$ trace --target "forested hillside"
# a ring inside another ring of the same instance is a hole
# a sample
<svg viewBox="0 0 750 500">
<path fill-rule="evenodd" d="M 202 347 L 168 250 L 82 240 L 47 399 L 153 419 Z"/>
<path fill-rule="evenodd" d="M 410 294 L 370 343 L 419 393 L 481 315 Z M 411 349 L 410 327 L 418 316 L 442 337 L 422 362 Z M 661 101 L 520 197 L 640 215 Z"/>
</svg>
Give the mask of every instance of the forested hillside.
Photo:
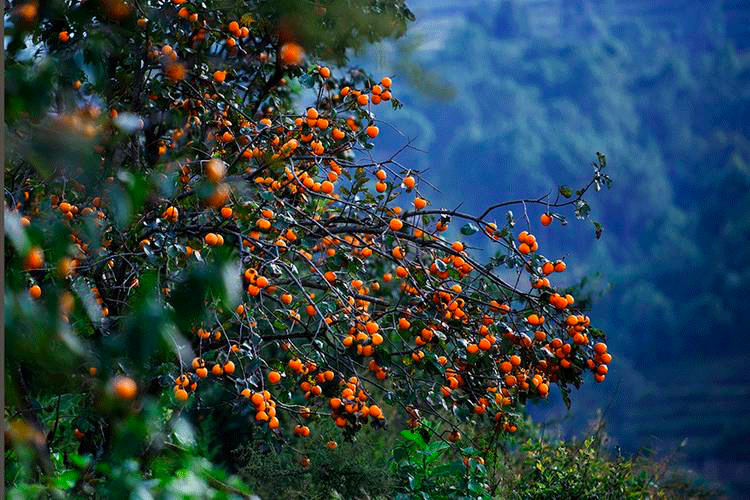
<svg viewBox="0 0 750 500">
<path fill-rule="evenodd" d="M 742 444 L 750 439 L 750 424 L 745 416 L 750 406 L 745 376 L 747 360 L 742 317 L 745 290 L 750 280 L 747 239 L 750 232 L 750 99 L 750 67 L 743 43 L 748 9 L 736 2 L 531 2 L 520 2 L 414 3 L 419 20 L 409 41 L 376 49 L 380 65 L 412 77 L 411 91 L 403 99 L 410 111 L 400 130 L 421 150 L 407 153 L 410 161 L 428 170 L 431 181 L 443 187 L 441 202 L 474 210 L 479 199 L 516 197 L 527 192 L 543 194 L 556 189 L 555 179 L 587 177 L 592 147 L 607 154 L 617 184 L 610 194 L 591 203 L 604 230 L 600 243 L 569 233 L 550 235 L 545 243 L 588 255 L 588 265 L 577 277 L 589 276 L 585 289 L 607 308 L 594 308 L 594 316 L 604 324 L 618 352 L 616 381 L 603 391 L 591 392 L 578 409 L 591 413 L 566 420 L 568 428 L 575 430 L 598 408 L 606 410 L 612 434 L 625 449 L 651 448 L 674 450 L 686 439 L 680 457 L 708 477 L 728 481 L 737 492 L 749 488 L 750 456 Z M 404 138 L 392 133 L 394 148 Z"/>
</svg>

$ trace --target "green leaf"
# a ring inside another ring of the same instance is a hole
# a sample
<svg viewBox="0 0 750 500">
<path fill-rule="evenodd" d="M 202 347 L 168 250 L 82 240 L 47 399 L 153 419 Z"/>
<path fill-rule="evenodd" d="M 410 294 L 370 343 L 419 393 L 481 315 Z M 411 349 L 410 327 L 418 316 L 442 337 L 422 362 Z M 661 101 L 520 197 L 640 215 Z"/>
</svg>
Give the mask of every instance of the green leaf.
<svg viewBox="0 0 750 500">
<path fill-rule="evenodd" d="M 559 190 L 560 194 L 566 198 L 570 198 L 572 196 L 573 192 L 571 188 L 567 186 L 564 185 L 559 187 Z"/>
<path fill-rule="evenodd" d="M 427 448 L 429 452 L 439 452 L 444 450 L 450 448 L 450 444 L 444 441 L 434 441 Z"/>
<path fill-rule="evenodd" d="M 568 410 L 570 409 L 571 405 L 570 393 L 570 389 L 569 388 L 560 386 L 561 394 L 565 405 Z"/>
<path fill-rule="evenodd" d="M 603 231 L 603 228 L 601 224 L 593 220 L 593 224 L 595 228 L 595 235 L 596 239 L 600 239 L 601 236 Z"/>
<path fill-rule="evenodd" d="M 462 226 L 460 230 L 461 234 L 468 236 L 475 234 L 479 231 L 479 229 L 475 224 L 471 223 L 468 223 L 463 226 Z"/>
<path fill-rule="evenodd" d="M 606 156 L 603 154 L 597 151 L 596 155 L 599 169 L 602 169 L 606 167 Z"/>
<path fill-rule="evenodd" d="M 315 85 L 315 80 L 313 76 L 308 74 L 305 74 L 299 78 L 299 80 L 302 85 L 307 88 L 313 88 Z"/>
<path fill-rule="evenodd" d="M 576 208 L 575 213 L 576 217 L 580 220 L 587 218 L 591 211 L 591 209 L 587 202 L 583 200 L 579 200 L 576 204 Z"/>
<path fill-rule="evenodd" d="M 420 488 L 421 484 L 421 478 L 412 476 L 408 476 L 408 481 L 409 485 L 413 490 L 417 490 Z"/>
<path fill-rule="evenodd" d="M 425 443 L 421 435 L 415 433 L 408 430 L 401 431 L 401 436 L 405 439 L 412 442 L 417 443 L 421 447 L 425 446 Z"/>
<path fill-rule="evenodd" d="M 91 461 L 92 457 L 89 455 L 80 455 L 76 453 L 72 453 L 69 457 L 72 463 L 77 467 L 81 468 L 85 468 Z"/>
<path fill-rule="evenodd" d="M 482 484 L 477 481 L 473 480 L 469 480 L 467 486 L 469 491 L 476 494 L 480 494 L 483 492 L 483 488 Z"/>
<path fill-rule="evenodd" d="M 72 488 L 76 483 L 80 476 L 79 472 L 74 470 L 67 470 L 61 474 L 54 480 L 54 484 L 59 488 L 66 490 Z"/>
</svg>

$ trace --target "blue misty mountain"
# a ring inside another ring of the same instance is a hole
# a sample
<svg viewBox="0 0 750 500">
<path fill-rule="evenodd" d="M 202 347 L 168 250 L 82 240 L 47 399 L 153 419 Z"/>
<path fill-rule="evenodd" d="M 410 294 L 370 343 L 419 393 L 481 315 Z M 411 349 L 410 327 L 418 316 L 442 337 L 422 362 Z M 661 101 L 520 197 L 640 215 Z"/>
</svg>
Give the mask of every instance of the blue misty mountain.
<svg viewBox="0 0 750 500">
<path fill-rule="evenodd" d="M 536 229 L 545 256 L 569 256 L 570 280 L 602 273 L 586 285 L 597 297 L 592 317 L 607 330 L 616 361 L 606 384 L 585 388 L 574 401 L 575 416 L 566 423 L 569 429 L 581 428 L 597 408 L 606 408 L 610 432 L 617 443 L 630 451 L 646 446 L 669 451 L 687 439 L 681 458 L 709 478 L 723 481 L 736 496 L 750 490 L 750 452 L 742 445 L 750 440 L 750 386 L 746 385 L 745 292 L 750 282 L 750 136 L 750 3 L 741 1 L 633 0 L 626 2 L 582 0 L 463 1 L 410 1 L 418 20 L 408 40 L 374 49 L 372 71 L 397 75 L 395 93 L 405 104 L 405 110 L 380 116 L 399 126 L 404 137 L 381 129 L 386 149 L 395 150 L 408 136 L 419 150 L 404 153 L 403 163 L 423 170 L 442 191 L 431 196 L 435 203 L 477 212 L 492 201 L 551 192 L 561 183 L 576 185 L 586 180 L 595 151 L 606 152 L 616 187 L 591 199 L 594 217 L 605 226 L 603 239 L 594 242 L 592 227 L 573 223 L 566 228 Z M 551 413 L 565 415 L 560 404 Z"/>
</svg>

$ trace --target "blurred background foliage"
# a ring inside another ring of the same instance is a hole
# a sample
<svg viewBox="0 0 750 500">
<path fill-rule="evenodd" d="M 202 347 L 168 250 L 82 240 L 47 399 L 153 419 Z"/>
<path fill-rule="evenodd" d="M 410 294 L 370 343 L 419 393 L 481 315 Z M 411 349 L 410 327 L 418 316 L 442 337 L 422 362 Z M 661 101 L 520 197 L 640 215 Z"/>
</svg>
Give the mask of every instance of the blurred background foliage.
<svg viewBox="0 0 750 500">
<path fill-rule="evenodd" d="M 554 190 L 558 179 L 580 179 L 589 174 L 588 159 L 593 147 L 607 155 L 617 188 L 590 203 L 605 232 L 599 242 L 559 230 L 545 239 L 547 246 L 576 255 L 574 274 L 595 299 L 592 317 L 603 324 L 618 355 L 611 383 L 582 392 L 570 414 L 560 404 L 554 412 L 567 432 L 576 434 L 597 409 L 603 409 L 614 441 L 629 452 L 644 447 L 665 451 L 681 446 L 681 459 L 708 477 L 724 482 L 736 494 L 749 491 L 750 456 L 744 443 L 750 439 L 750 422 L 747 418 L 750 390 L 744 381 L 748 357 L 744 336 L 744 291 L 750 282 L 748 266 L 750 226 L 750 46 L 750 7 L 744 2 L 725 0 L 594 1 L 580 0 L 416 1 L 410 2 L 418 20 L 404 40 L 381 44 L 361 59 L 372 67 L 410 78 L 410 91 L 401 95 L 406 109 L 391 136 L 393 150 L 408 136 L 417 150 L 408 151 L 409 161 L 428 169 L 434 184 L 444 189 L 437 197 L 442 205 L 477 210 L 483 198 L 509 199 Z M 549 416 L 547 409 L 532 413 Z"/>
</svg>

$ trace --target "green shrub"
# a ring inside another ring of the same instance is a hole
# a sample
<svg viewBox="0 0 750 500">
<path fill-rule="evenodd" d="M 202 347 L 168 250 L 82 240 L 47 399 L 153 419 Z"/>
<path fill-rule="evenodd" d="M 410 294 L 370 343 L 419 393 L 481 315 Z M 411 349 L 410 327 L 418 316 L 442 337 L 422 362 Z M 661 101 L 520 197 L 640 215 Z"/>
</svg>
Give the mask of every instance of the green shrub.
<svg viewBox="0 0 750 500">
<path fill-rule="evenodd" d="M 402 438 L 394 449 L 392 469 L 398 482 L 396 499 L 420 498 L 447 499 L 452 498 L 479 499 L 483 500 L 491 498 L 486 480 L 486 470 L 477 450 L 471 447 L 456 447 L 432 426 L 425 423 L 417 430 L 412 431 L 406 430 L 401 433 Z"/>
<path fill-rule="evenodd" d="M 671 466 L 668 460 L 658 460 L 644 452 L 630 457 L 612 449 L 600 421 L 584 439 L 564 439 L 544 437 L 538 426 L 529 425 L 525 434 L 512 442 L 503 443 L 495 452 L 496 459 L 493 465 L 495 494 L 496 498 L 533 499 L 670 498 L 713 498 L 717 492 L 701 484 L 686 472 Z"/>
<path fill-rule="evenodd" d="M 367 428 L 361 431 L 349 441 L 343 440 L 341 431 L 328 421 L 321 423 L 319 435 L 316 439 L 304 439 L 287 446 L 272 442 L 260 436 L 250 443 L 242 445 L 236 450 L 235 457 L 240 467 L 240 473 L 255 493 L 264 499 L 282 498 L 310 500 L 336 498 L 393 498 L 395 479 L 389 468 L 390 452 L 393 439 L 389 434 Z M 336 449 L 329 449 L 327 445 L 331 441 L 336 443 Z"/>
</svg>

